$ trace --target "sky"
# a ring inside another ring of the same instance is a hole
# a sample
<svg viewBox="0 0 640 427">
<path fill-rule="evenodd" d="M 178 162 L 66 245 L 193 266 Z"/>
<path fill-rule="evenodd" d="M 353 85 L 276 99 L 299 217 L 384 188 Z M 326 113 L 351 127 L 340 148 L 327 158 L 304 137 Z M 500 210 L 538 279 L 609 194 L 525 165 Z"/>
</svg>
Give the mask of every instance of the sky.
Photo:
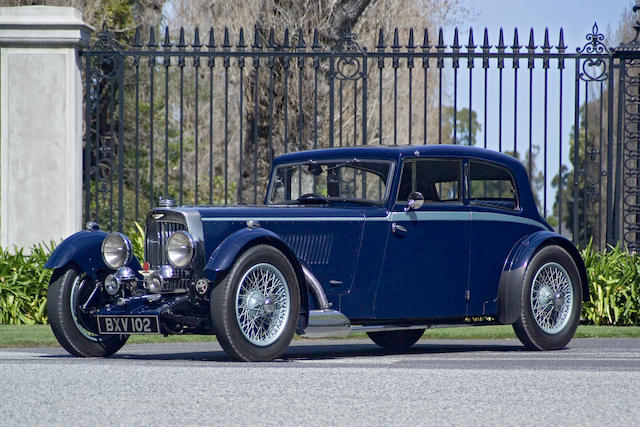
<svg viewBox="0 0 640 427">
<path fill-rule="evenodd" d="M 563 28 L 567 52 L 572 53 L 587 43 L 586 36 L 597 22 L 600 32 L 612 41 L 624 11 L 632 7 L 633 2 L 626 0 L 526 0 L 468 0 L 467 4 L 471 10 L 471 17 L 459 23 L 460 41 L 464 46 L 467 42 L 469 26 L 474 29 L 474 40 L 477 45 L 481 45 L 483 29 L 488 28 L 490 45 L 497 45 L 499 29 L 503 27 L 505 42 L 509 46 L 513 43 L 514 28 L 518 28 L 520 44 L 524 46 L 528 43 L 530 27 L 534 29 L 535 45 L 542 46 L 545 28 L 549 29 L 550 43 L 554 46 L 558 44 L 559 30 Z M 563 93 L 562 111 L 559 105 L 559 88 L 560 82 L 557 61 L 551 61 L 548 73 L 547 106 L 547 183 L 558 173 L 560 159 L 558 147 L 561 137 L 563 146 L 562 163 L 569 164 L 568 139 L 574 122 L 575 106 L 575 64 L 568 61 L 562 77 Z M 502 135 L 503 150 L 514 150 L 514 95 L 517 95 L 517 116 L 516 143 L 518 151 L 528 151 L 529 141 L 529 73 L 526 60 L 521 61 L 517 76 L 517 94 L 514 93 L 514 73 L 510 59 L 505 61 L 503 76 Z M 477 135 L 478 145 L 483 144 L 485 127 L 487 134 L 487 147 L 497 149 L 498 133 L 498 73 L 495 62 L 491 63 L 488 78 L 487 124 L 484 123 L 483 106 L 484 77 L 481 63 L 477 61 L 473 74 L 472 109 L 476 110 L 484 132 Z M 533 144 L 543 147 L 544 133 L 544 73 L 540 62 L 536 62 L 531 84 L 533 93 L 531 107 Z M 466 62 L 462 60 L 459 75 L 458 109 L 469 107 L 468 93 L 469 80 Z M 551 213 L 555 195 L 554 190 L 548 185 L 547 196 L 547 214 Z M 584 102 L 585 86 L 581 81 L 580 90 L 580 103 Z M 450 44 L 453 38 L 452 31 L 446 31 L 445 43 Z M 544 153 L 542 150 L 537 159 L 538 167 L 542 169 Z M 590 91 L 598 91 L 599 83 L 588 83 Z M 562 115 L 562 132 L 558 129 Z"/>
</svg>

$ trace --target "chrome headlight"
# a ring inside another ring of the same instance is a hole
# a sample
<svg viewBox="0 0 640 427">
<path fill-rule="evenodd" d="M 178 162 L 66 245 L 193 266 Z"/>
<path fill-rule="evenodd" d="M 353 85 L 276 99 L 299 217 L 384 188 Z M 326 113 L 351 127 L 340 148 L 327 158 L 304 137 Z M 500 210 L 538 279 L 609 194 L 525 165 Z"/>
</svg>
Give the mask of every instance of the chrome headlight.
<svg viewBox="0 0 640 427">
<path fill-rule="evenodd" d="M 132 252 L 132 248 L 130 240 L 125 235 L 116 232 L 108 235 L 104 240 L 102 244 L 101 251 L 103 260 L 108 267 L 115 270 L 125 265 L 131 260 Z"/>
<path fill-rule="evenodd" d="M 178 231 L 172 234 L 167 243 L 167 254 L 170 264 L 177 268 L 184 268 L 190 264 L 194 257 L 196 249 L 196 242 L 192 235 L 185 231 Z"/>
</svg>

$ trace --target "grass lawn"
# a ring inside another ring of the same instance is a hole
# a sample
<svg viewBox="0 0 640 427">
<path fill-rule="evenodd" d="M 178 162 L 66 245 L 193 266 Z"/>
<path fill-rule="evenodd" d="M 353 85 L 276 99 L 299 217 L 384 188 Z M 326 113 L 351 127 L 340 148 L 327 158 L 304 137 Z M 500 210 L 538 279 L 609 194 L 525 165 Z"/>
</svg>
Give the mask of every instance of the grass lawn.
<svg viewBox="0 0 640 427">
<path fill-rule="evenodd" d="M 48 325 L 0 325 L 0 348 L 59 346 Z M 425 332 L 423 339 L 517 339 L 510 325 L 493 326 L 464 327 L 456 328 L 436 328 Z M 640 338 L 640 327 L 585 326 L 580 325 L 576 333 L 575 338 Z M 215 337 L 211 336 L 190 335 L 165 337 L 157 335 L 137 335 L 131 337 L 127 343 L 132 344 L 174 342 L 202 342 L 215 341 Z M 366 338 L 366 334 L 360 333 L 351 336 L 351 338 Z"/>
</svg>

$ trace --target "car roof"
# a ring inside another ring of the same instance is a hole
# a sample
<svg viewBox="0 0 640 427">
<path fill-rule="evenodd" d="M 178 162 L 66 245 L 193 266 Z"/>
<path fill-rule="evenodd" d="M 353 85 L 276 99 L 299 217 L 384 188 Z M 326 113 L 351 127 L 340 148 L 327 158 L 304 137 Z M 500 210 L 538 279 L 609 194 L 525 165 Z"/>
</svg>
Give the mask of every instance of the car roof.
<svg viewBox="0 0 640 427">
<path fill-rule="evenodd" d="M 420 145 L 390 146 L 378 145 L 372 146 L 338 147 L 294 152 L 281 155 L 274 159 L 273 164 L 274 168 L 282 164 L 302 162 L 310 160 L 324 160 L 339 159 L 346 160 L 351 158 L 388 160 L 398 162 L 405 158 L 424 157 L 440 157 L 469 158 L 497 163 L 502 165 L 511 171 L 516 182 L 520 197 L 520 206 L 527 214 L 535 217 L 539 215 L 528 177 L 528 173 L 522 162 L 515 157 L 491 150 L 477 147 L 457 145 L 437 144 L 439 145 Z"/>
<path fill-rule="evenodd" d="M 274 165 L 311 160 L 326 159 L 346 159 L 356 157 L 374 159 L 385 159 L 399 161 L 406 157 L 436 156 L 441 157 L 469 157 L 491 161 L 503 164 L 511 169 L 522 167 L 521 162 L 511 156 L 494 151 L 477 147 L 457 145 L 418 145 L 396 146 L 385 146 L 381 145 L 373 146 L 339 147 L 293 152 L 282 155 L 274 159 Z"/>
</svg>

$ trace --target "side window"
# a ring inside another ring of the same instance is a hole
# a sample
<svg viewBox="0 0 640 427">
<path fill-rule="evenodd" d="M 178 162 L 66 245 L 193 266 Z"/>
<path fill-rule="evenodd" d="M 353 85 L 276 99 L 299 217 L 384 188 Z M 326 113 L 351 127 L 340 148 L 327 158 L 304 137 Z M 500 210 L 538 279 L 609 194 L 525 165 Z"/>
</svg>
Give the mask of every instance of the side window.
<svg viewBox="0 0 640 427">
<path fill-rule="evenodd" d="M 404 161 L 403 166 L 401 180 L 397 200 L 399 202 L 406 202 L 410 193 L 414 191 L 420 192 L 424 197 L 425 203 L 432 202 L 459 202 L 461 199 L 461 164 L 460 160 L 443 159 L 411 159 Z"/>
<path fill-rule="evenodd" d="M 472 204 L 476 204 L 513 210 L 517 209 L 517 196 L 515 184 L 511 175 L 506 168 L 494 164 L 476 161 L 471 160 L 470 163 L 470 193 L 469 197 Z"/>
</svg>

